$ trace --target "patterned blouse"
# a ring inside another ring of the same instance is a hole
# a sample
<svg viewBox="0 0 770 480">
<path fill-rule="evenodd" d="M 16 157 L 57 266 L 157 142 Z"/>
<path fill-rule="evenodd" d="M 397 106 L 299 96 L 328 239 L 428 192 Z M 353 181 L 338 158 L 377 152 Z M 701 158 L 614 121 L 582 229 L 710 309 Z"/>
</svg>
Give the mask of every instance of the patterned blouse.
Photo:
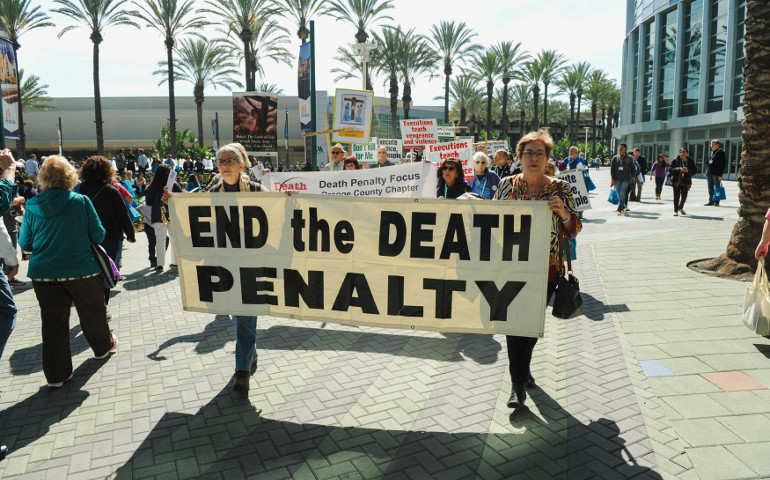
<svg viewBox="0 0 770 480">
<path fill-rule="evenodd" d="M 561 219 L 556 213 L 552 213 L 551 224 L 549 267 L 549 281 L 554 282 L 565 268 L 559 259 L 558 233 L 561 228 L 564 237 L 576 237 L 582 228 L 582 224 L 577 215 L 576 206 L 569 183 L 555 178 L 548 184 L 544 185 L 542 189 L 538 194 L 531 196 L 527 195 L 527 183 L 521 174 L 503 178 L 498 186 L 494 200 L 516 200 L 520 201 L 533 200 L 547 200 L 557 194 L 563 201 L 566 209 L 570 215 L 572 221 L 569 229 L 565 228 Z"/>
</svg>

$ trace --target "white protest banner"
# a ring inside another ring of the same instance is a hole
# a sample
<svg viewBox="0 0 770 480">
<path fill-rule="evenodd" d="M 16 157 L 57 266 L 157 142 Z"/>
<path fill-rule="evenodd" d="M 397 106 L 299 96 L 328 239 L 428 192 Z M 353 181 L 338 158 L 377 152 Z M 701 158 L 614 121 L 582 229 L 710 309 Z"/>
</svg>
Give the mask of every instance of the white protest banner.
<svg viewBox="0 0 770 480">
<path fill-rule="evenodd" d="M 551 214 L 545 201 L 502 202 L 450 201 L 441 199 L 343 198 L 332 196 L 254 192 L 244 193 L 176 195 L 170 200 L 172 237 L 176 251 L 184 310 L 233 315 L 270 315 L 279 317 L 381 327 L 448 332 L 498 333 L 534 337 L 543 336 L 547 284 Z"/>
<path fill-rule="evenodd" d="M 377 161 L 376 152 L 378 147 L 376 141 L 377 141 L 376 137 L 372 137 L 370 143 L 366 145 L 357 145 L 355 144 L 351 145 L 351 152 L 353 156 L 355 156 L 359 163 L 365 163 L 363 162 L 371 163 Z"/>
<path fill-rule="evenodd" d="M 461 162 L 463 166 L 463 173 L 466 181 L 472 181 L 474 175 L 472 163 L 472 159 L 474 154 L 473 142 L 467 141 L 461 141 L 449 142 L 426 146 L 423 155 L 423 159 L 439 165 L 448 158 L 458 158 Z"/>
<path fill-rule="evenodd" d="M 488 142 L 484 143 L 483 141 L 480 145 L 484 145 L 486 148 L 486 153 L 490 158 L 494 158 L 495 153 L 499 150 L 509 150 L 508 140 L 503 141 Z"/>
<path fill-rule="evenodd" d="M 373 110 L 373 101 L 374 95 L 373 91 L 341 89 L 336 89 L 333 129 L 345 129 L 332 134 L 332 143 L 348 143 L 362 145 L 368 145 L 370 140 Z"/>
<path fill-rule="evenodd" d="M 591 209 L 590 200 L 588 196 L 588 192 L 582 172 L 575 170 L 570 170 L 557 173 L 556 178 L 566 181 L 570 184 L 573 197 L 576 203 L 576 209 L 579 211 L 583 211 Z"/>
<path fill-rule="evenodd" d="M 439 125 L 438 127 L 437 125 L 437 134 L 439 137 L 450 138 L 455 139 L 455 132 L 454 127 L 450 125 L 448 126 L 443 126 Z"/>
<path fill-rule="evenodd" d="M 387 139 L 377 138 L 376 142 L 377 146 L 377 149 L 384 147 L 387 149 L 388 155 L 388 160 L 396 164 L 399 164 L 403 155 L 403 140 L 399 139 Z"/>
<path fill-rule="evenodd" d="M 408 149 L 412 148 L 423 147 L 430 144 L 438 143 L 437 127 L 435 119 L 419 119 L 415 120 L 401 120 L 401 135 L 403 142 L 403 147 Z"/>
<path fill-rule="evenodd" d="M 271 192 L 296 192 L 329 195 L 428 198 L 436 198 L 437 178 L 435 166 L 424 163 L 411 163 L 381 168 L 327 172 L 298 172 L 266 173 L 262 178 L 262 186 Z"/>
</svg>

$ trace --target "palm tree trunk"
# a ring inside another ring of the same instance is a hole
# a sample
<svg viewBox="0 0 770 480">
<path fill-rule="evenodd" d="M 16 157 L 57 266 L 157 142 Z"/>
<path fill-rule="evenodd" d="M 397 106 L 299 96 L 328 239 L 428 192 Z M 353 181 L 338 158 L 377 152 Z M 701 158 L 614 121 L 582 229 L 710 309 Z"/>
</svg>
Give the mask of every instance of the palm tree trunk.
<svg viewBox="0 0 770 480">
<path fill-rule="evenodd" d="M 593 103 L 591 108 L 592 116 L 592 153 L 591 158 L 595 158 L 596 154 L 596 127 L 597 107 L 595 103 Z"/>
<path fill-rule="evenodd" d="M 770 68 L 770 57 L 766 53 L 766 46 L 770 44 L 770 31 L 766 27 L 765 19 L 770 18 L 770 5 L 764 0 L 748 0 L 746 7 L 745 29 L 744 98 L 743 110 L 745 114 L 742 136 L 743 144 L 738 181 L 739 217 L 734 227 L 725 253 L 711 261 L 699 264 L 699 267 L 713 271 L 718 275 L 736 275 L 753 273 L 757 264 L 754 254 L 765 221 L 764 215 L 770 205 L 770 191 L 766 187 L 770 182 L 770 172 L 767 168 L 767 159 L 770 155 L 770 85 L 767 81 L 767 73 Z"/>
<path fill-rule="evenodd" d="M 411 93 L 411 86 L 409 81 L 405 81 L 403 89 L 402 103 L 403 105 L 404 119 L 409 119 L 410 104 L 412 100 Z"/>
<path fill-rule="evenodd" d="M 243 42 L 244 48 L 245 81 L 246 91 L 250 92 L 255 90 L 255 79 L 252 70 L 252 62 L 251 57 L 250 42 L 252 38 L 252 33 L 250 29 L 246 29 L 241 32 L 240 36 Z"/>
<path fill-rule="evenodd" d="M 575 105 L 576 95 L 572 92 L 570 95 L 570 140 L 573 144 L 577 143 L 576 136 L 575 111 Z"/>
<path fill-rule="evenodd" d="M 103 123 L 101 103 L 100 84 L 99 61 L 99 45 L 102 41 L 102 37 L 98 32 L 94 32 L 91 36 L 93 43 L 93 75 L 94 97 L 95 120 L 97 147 L 97 154 L 103 156 L 105 151 L 104 146 L 104 138 Z"/>
<path fill-rule="evenodd" d="M 492 103 L 493 89 L 494 85 L 492 81 L 488 80 L 487 83 L 487 108 L 486 131 L 487 137 L 490 137 L 492 122 Z"/>
<path fill-rule="evenodd" d="M 578 99 L 576 115 L 576 126 L 579 127 L 581 109 L 582 93 L 582 89 L 579 89 L 577 93 L 577 99 Z"/>
<path fill-rule="evenodd" d="M 449 122 L 449 102 L 450 80 L 450 76 L 452 72 L 451 64 L 448 59 L 445 59 L 444 71 L 445 75 L 445 87 L 444 110 L 444 122 L 447 123 Z"/>
<path fill-rule="evenodd" d="M 507 139 L 508 125 L 507 109 L 508 91 L 508 84 L 511 79 L 507 78 L 503 78 L 503 85 L 504 83 L 503 92 L 502 114 L 501 125 L 501 133 L 500 138 L 503 140 Z"/>
<path fill-rule="evenodd" d="M 540 125 L 539 122 L 539 85 L 535 85 L 533 89 L 534 112 L 532 124 L 532 130 L 538 130 Z"/>
<path fill-rule="evenodd" d="M 610 142 L 612 130 L 612 124 L 614 116 L 614 108 L 610 105 L 608 112 L 606 123 L 605 137 L 605 141 L 608 146 L 610 145 Z"/>
<path fill-rule="evenodd" d="M 170 152 L 173 158 L 176 158 L 177 154 L 177 133 L 175 113 L 174 79 L 173 68 L 173 58 L 172 54 L 174 42 L 174 38 L 167 37 L 165 42 L 167 49 L 168 80 L 169 96 L 169 119 L 170 131 L 169 135 L 171 142 L 171 148 Z"/>
<path fill-rule="evenodd" d="M 460 125 L 464 125 L 466 124 L 467 110 L 465 106 L 462 106 L 460 110 Z"/>
<path fill-rule="evenodd" d="M 526 112 L 524 108 L 523 107 L 520 111 L 520 134 L 519 138 L 522 139 L 525 133 Z"/>
<path fill-rule="evenodd" d="M 390 89 L 389 87 L 390 97 L 391 122 L 392 138 L 396 138 L 397 133 L 398 117 L 397 115 L 398 91 L 399 90 L 397 78 L 395 75 L 391 75 L 389 81 L 390 79 Z"/>
<path fill-rule="evenodd" d="M 543 124 L 546 128 L 549 126 L 548 121 L 548 83 L 544 83 L 544 88 L 543 107 L 544 113 Z"/>
<path fill-rule="evenodd" d="M 204 89 L 203 85 L 196 85 L 194 88 L 194 94 L 196 106 L 197 119 L 198 133 L 198 143 L 200 148 L 202 148 L 204 144 L 203 135 L 203 114 L 202 105 L 204 101 Z"/>
</svg>

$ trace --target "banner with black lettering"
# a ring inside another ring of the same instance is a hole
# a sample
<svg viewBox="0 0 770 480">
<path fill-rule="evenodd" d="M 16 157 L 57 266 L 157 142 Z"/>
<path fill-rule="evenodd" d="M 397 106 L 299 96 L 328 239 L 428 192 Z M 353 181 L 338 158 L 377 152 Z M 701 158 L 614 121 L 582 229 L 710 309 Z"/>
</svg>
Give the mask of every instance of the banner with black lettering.
<svg viewBox="0 0 770 480">
<path fill-rule="evenodd" d="M 428 198 L 435 198 L 437 189 L 437 172 L 435 166 L 421 162 L 373 169 L 351 170 L 344 170 L 329 172 L 296 172 L 266 173 L 262 178 L 262 184 L 269 192 L 294 192 L 329 195 L 362 196 Z"/>
<path fill-rule="evenodd" d="M 261 315 L 359 325 L 447 332 L 500 333 L 533 337 L 543 336 L 551 218 L 546 201 L 495 202 L 331 196 L 269 193 L 209 193 L 191 195 L 177 194 L 170 200 L 172 238 L 176 249 L 184 309 L 191 311 L 238 315 Z"/>
<path fill-rule="evenodd" d="M 588 195 L 588 190 L 585 181 L 584 175 L 582 171 L 574 170 L 568 170 L 564 172 L 558 172 L 555 177 L 569 183 L 571 188 L 572 194 L 576 204 L 576 210 L 581 212 L 591 209 L 590 199 Z"/>
</svg>

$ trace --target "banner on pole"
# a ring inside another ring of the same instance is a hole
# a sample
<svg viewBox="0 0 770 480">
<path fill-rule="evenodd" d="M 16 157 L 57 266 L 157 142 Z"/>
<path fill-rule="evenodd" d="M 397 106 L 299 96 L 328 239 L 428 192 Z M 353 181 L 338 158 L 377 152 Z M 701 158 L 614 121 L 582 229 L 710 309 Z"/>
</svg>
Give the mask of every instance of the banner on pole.
<svg viewBox="0 0 770 480">
<path fill-rule="evenodd" d="M 357 325 L 448 332 L 494 333 L 536 337 L 543 336 L 548 268 L 551 215 L 545 201 L 507 202 L 503 210 L 498 202 L 467 202 L 436 199 L 347 198 L 329 196 L 264 193 L 174 195 L 170 203 L 172 237 L 176 250 L 183 304 L 187 311 L 237 315 L 263 315 Z"/>
<path fill-rule="evenodd" d="M 585 211 L 591 209 L 590 199 L 588 195 L 588 191 L 582 171 L 573 170 L 569 170 L 564 172 L 560 172 L 556 174 L 555 178 L 563 180 L 570 184 L 572 193 L 576 203 L 576 210 L 581 211 Z"/>
<path fill-rule="evenodd" d="M 311 72 L 310 41 L 301 44 L 298 63 L 298 95 L 300 122 L 302 133 L 312 131 L 311 119 L 312 121 L 311 96 L 311 86 L 310 82 Z"/>
<path fill-rule="evenodd" d="M 440 137 L 455 139 L 455 130 L 453 126 L 452 125 L 444 126 L 440 125 L 438 126 L 437 127 L 437 135 Z"/>
<path fill-rule="evenodd" d="M 388 155 L 388 160 L 396 164 L 401 163 L 401 159 L 403 155 L 403 141 L 399 139 L 384 139 L 373 137 L 368 145 L 352 145 L 352 153 L 360 163 L 373 163 L 378 161 L 376 154 L 377 150 L 382 147 L 386 148 Z"/>
<path fill-rule="evenodd" d="M 424 163 L 413 163 L 385 168 L 324 172 L 298 172 L 266 173 L 262 178 L 262 187 L 272 192 L 295 192 L 330 195 L 423 198 L 436 198 L 437 178 L 435 166 Z"/>
<path fill-rule="evenodd" d="M 474 176 L 472 161 L 474 153 L 473 145 L 472 141 L 464 140 L 466 141 L 460 141 L 441 143 L 426 146 L 423 154 L 423 158 L 430 161 L 435 164 L 440 165 L 445 160 L 449 158 L 455 158 L 459 159 L 463 167 L 463 173 L 466 181 L 472 181 Z"/>
<path fill-rule="evenodd" d="M 15 55 L 12 44 L 4 39 L 0 39 L 0 92 L 2 96 L 2 109 L 4 133 L 5 139 L 19 139 L 19 122 L 20 88 L 17 76 L 17 64 Z"/>
<path fill-rule="evenodd" d="M 403 142 L 403 148 L 412 149 L 420 147 L 425 147 L 426 145 L 438 143 L 437 123 L 435 119 L 419 119 L 415 120 L 401 120 L 401 135 Z"/>
<path fill-rule="evenodd" d="M 370 143 L 373 108 L 374 91 L 336 89 L 335 96 L 335 104 L 333 126 L 333 130 L 344 129 L 333 133 L 332 142 L 341 142 L 362 145 L 366 145 Z"/>
<path fill-rule="evenodd" d="M 486 144 L 482 142 L 481 145 L 484 145 L 486 148 L 486 154 L 493 160 L 495 153 L 499 150 L 509 150 L 509 145 L 507 140 L 502 141 L 486 142 Z"/>
<path fill-rule="evenodd" d="M 258 155 L 268 153 L 272 155 L 277 155 L 277 105 L 278 99 L 277 94 L 256 92 L 247 92 L 245 93 L 233 93 L 233 140 L 242 144 L 249 154 Z"/>
</svg>

